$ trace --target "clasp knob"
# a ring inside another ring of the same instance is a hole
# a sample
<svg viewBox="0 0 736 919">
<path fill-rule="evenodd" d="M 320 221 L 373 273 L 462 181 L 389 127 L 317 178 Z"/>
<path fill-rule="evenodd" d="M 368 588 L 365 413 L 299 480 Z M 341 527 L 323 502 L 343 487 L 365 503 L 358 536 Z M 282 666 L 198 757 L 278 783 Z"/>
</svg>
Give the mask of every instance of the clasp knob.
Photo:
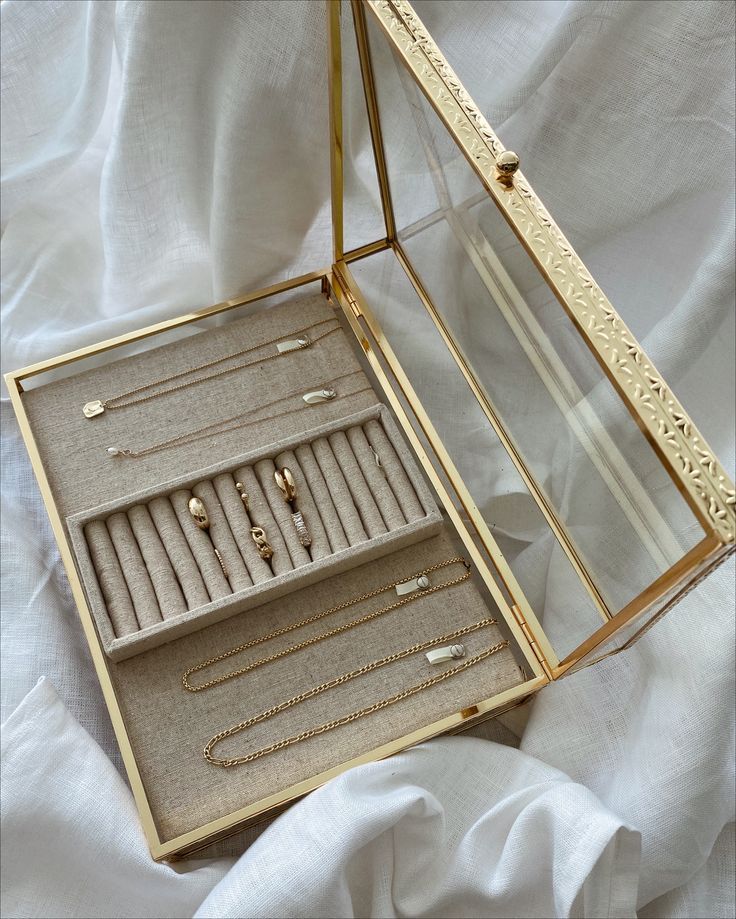
<svg viewBox="0 0 736 919">
<path fill-rule="evenodd" d="M 520 162 L 519 156 L 514 152 L 510 150 L 506 150 L 498 156 L 495 163 L 498 181 L 510 188 L 513 181 L 513 176 L 519 168 Z"/>
</svg>

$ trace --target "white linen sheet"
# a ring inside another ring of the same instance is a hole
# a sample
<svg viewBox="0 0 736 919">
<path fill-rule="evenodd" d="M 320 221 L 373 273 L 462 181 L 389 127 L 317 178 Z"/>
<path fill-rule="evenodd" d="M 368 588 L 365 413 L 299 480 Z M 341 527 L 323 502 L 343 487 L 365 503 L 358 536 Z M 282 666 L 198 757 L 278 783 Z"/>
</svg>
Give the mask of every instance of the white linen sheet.
<svg viewBox="0 0 736 919">
<path fill-rule="evenodd" d="M 558 916 L 727 917 L 734 916 L 734 565 L 724 565 L 630 650 L 548 688 L 535 701 L 518 749 L 478 737 L 442 739 L 342 776 L 291 809 L 268 828 L 239 838 L 242 855 L 162 867 L 150 861 L 55 545 L 9 406 L 4 397 L 2 460 L 2 916 Z M 2 15 L 2 209 L 3 371 L 329 263 L 330 237 L 323 4 L 317 0 L 77 2 L 3 0 Z M 733 4 L 725 2 L 490 2 L 486 0 L 418 1 L 416 8 L 506 145 L 521 153 L 525 173 L 728 468 L 734 469 L 733 142 Z"/>
</svg>

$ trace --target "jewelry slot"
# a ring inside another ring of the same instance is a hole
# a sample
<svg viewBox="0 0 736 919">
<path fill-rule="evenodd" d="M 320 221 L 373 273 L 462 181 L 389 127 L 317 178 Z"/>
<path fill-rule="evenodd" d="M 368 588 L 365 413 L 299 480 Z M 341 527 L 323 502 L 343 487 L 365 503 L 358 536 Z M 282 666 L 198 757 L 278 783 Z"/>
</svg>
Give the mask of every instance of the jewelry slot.
<svg viewBox="0 0 736 919">
<path fill-rule="evenodd" d="M 171 495 L 170 499 L 182 530 L 187 540 L 205 584 L 211 601 L 215 601 L 229 596 L 232 592 L 229 583 L 223 573 L 221 565 L 215 554 L 212 542 L 208 535 L 196 525 L 189 508 L 189 503 L 193 494 L 188 490 L 178 490 Z"/>
<path fill-rule="evenodd" d="M 293 476 L 296 487 L 296 506 L 303 516 L 309 534 L 310 542 L 308 552 L 312 561 L 328 557 L 331 553 L 330 544 L 319 510 L 294 452 L 289 450 L 281 453 L 277 456 L 275 462 L 278 469 L 288 468 Z"/>
<path fill-rule="evenodd" d="M 318 505 L 320 515 L 329 543 L 331 552 L 335 553 L 348 548 L 349 544 L 338 513 L 321 470 L 310 445 L 303 444 L 296 447 L 295 455 L 315 503 Z"/>
<path fill-rule="evenodd" d="M 348 429 L 346 433 L 348 442 L 378 507 L 386 527 L 389 531 L 404 525 L 407 521 L 388 481 L 386 471 L 382 465 L 379 453 L 372 449 L 362 428 L 357 426 Z"/>
<path fill-rule="evenodd" d="M 338 431 L 329 436 L 329 441 L 336 459 L 339 463 L 356 507 L 369 538 L 375 538 L 388 530 L 377 504 L 365 479 L 344 431 Z"/>
<path fill-rule="evenodd" d="M 160 609 L 150 576 L 126 514 L 121 511 L 110 516 L 105 522 L 132 600 L 139 628 L 143 629 L 162 621 Z"/>
<path fill-rule="evenodd" d="M 295 520 L 293 516 L 297 511 L 286 502 L 276 482 L 274 475 L 277 469 L 273 459 L 263 459 L 254 465 L 255 472 L 285 542 L 294 568 L 302 567 L 311 561 L 307 548 L 301 543 Z"/>
<path fill-rule="evenodd" d="M 275 577 L 292 571 L 294 567 L 282 533 L 258 479 L 252 467 L 241 467 L 235 471 L 236 481 L 242 483 L 248 496 L 250 510 L 249 514 L 253 526 L 260 528 L 263 533 L 263 537 L 272 548 L 272 554 L 268 561 Z"/>
<path fill-rule="evenodd" d="M 319 437 L 312 442 L 312 449 L 330 493 L 333 502 L 343 527 L 344 532 L 351 547 L 367 541 L 368 537 L 340 466 L 335 457 L 331 446 L 327 438 Z"/>
<path fill-rule="evenodd" d="M 128 511 L 127 516 L 134 536 L 137 542 L 157 599 L 162 618 L 167 619 L 185 612 L 187 608 L 183 593 L 175 575 L 169 559 L 148 511 L 146 505 L 136 505 Z"/>
<path fill-rule="evenodd" d="M 91 558 L 115 637 L 119 638 L 137 632 L 139 627 L 129 590 L 116 552 L 111 540 L 106 524 L 101 520 L 92 520 L 85 526 L 84 531 Z"/>
<path fill-rule="evenodd" d="M 371 419 L 362 426 L 369 444 L 377 454 L 384 469 L 389 483 L 407 522 L 411 522 L 421 519 L 425 512 L 413 486 L 405 470 L 404 466 L 381 424 L 375 419 Z"/>
<path fill-rule="evenodd" d="M 183 593 L 188 610 L 195 609 L 210 602 L 210 597 L 200 570 L 171 503 L 167 497 L 157 497 L 149 502 L 148 509 Z"/>
<path fill-rule="evenodd" d="M 203 481 L 192 487 L 192 495 L 203 502 L 209 518 L 209 526 L 207 532 L 212 542 L 213 549 L 222 561 L 226 571 L 226 576 L 232 592 L 246 589 L 252 586 L 253 582 L 250 576 L 234 539 L 227 520 L 216 494 L 215 490 L 211 481 Z"/>
<path fill-rule="evenodd" d="M 213 484 L 222 509 L 226 517 L 232 534 L 254 584 L 259 584 L 269 580 L 274 576 L 268 561 L 261 555 L 252 535 L 252 523 L 245 503 L 236 487 L 235 481 L 230 473 L 224 473 L 214 477 Z M 246 495 L 250 505 L 250 498 L 243 485 L 243 491 Z"/>
</svg>

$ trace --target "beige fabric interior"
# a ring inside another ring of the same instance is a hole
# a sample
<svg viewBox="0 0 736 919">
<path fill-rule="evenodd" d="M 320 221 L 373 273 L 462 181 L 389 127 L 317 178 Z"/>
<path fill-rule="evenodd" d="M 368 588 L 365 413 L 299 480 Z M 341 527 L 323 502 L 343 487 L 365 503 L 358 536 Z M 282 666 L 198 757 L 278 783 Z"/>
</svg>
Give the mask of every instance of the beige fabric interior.
<svg viewBox="0 0 736 919">
<path fill-rule="evenodd" d="M 272 353 L 275 334 L 291 338 L 311 324 L 330 331 L 334 312 L 322 297 L 305 297 L 188 338 L 30 391 L 24 397 L 31 425 L 78 562 L 135 756 L 161 837 L 168 840 L 521 683 L 522 677 L 509 648 L 438 685 L 355 722 L 229 771 L 206 763 L 201 750 L 213 734 L 306 689 L 392 653 L 488 617 L 489 605 L 472 581 L 419 596 L 402 607 L 209 690 L 193 694 L 182 688 L 183 671 L 205 659 L 396 580 L 405 580 L 459 553 L 387 409 L 379 404 L 343 331 L 330 333 L 307 348 L 239 370 L 233 358 L 231 372 L 149 402 L 86 419 L 81 405 L 212 360 L 228 369 L 223 357 L 262 342 L 264 357 Z M 419 653 L 325 692 L 226 742 L 217 754 L 239 755 L 389 697 L 439 672 Z M 240 666 L 381 608 L 397 599 L 391 590 L 232 658 Z M 109 444 L 134 449 L 236 414 L 246 404 L 259 420 L 246 429 L 195 439 L 135 460 L 107 456 Z M 289 462 L 301 492 L 297 501 L 315 540 L 311 552 L 295 543 L 291 510 L 273 481 L 274 465 Z M 500 632 L 494 625 L 462 637 L 469 657 L 499 641 Z M 208 533 L 194 526 L 187 504 L 192 494 L 203 497 L 212 521 Z M 269 565 L 255 553 L 249 527 L 263 526 L 276 552 Z M 306 408 L 297 394 L 331 383 L 339 398 Z M 461 575 L 465 567 L 458 563 L 430 575 L 433 585 Z M 238 587 L 234 594 L 213 552 L 217 547 Z M 250 497 L 247 510 L 234 485 L 242 481 Z M 280 395 L 279 407 L 258 408 Z"/>
<path fill-rule="evenodd" d="M 245 765 L 227 769 L 206 763 L 201 750 L 212 735 L 306 689 L 386 655 L 490 616 L 487 604 L 471 581 L 421 597 L 395 611 L 199 694 L 185 691 L 181 681 L 184 670 L 210 657 L 395 580 L 402 580 L 458 553 L 455 544 L 445 533 L 322 581 L 286 598 L 272 602 L 110 667 L 141 774 L 161 836 L 166 840 L 278 791 L 520 683 L 520 672 L 509 649 L 430 689 L 365 718 Z M 240 755 L 358 709 L 410 687 L 452 665 L 431 666 L 420 653 L 338 687 L 290 709 L 223 744 L 217 754 Z M 393 590 L 229 659 L 192 677 L 204 681 L 379 609 L 397 598 Z M 501 639 L 497 627 L 489 627 L 461 638 L 469 657 Z M 462 564 L 429 575 L 432 583 L 442 583 L 463 573 Z"/>
</svg>

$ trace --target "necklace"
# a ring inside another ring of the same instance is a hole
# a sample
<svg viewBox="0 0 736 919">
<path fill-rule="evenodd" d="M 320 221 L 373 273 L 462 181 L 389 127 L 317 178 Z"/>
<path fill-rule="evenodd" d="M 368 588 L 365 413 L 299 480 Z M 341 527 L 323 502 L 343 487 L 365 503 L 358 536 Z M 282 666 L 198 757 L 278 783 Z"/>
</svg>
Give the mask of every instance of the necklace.
<svg viewBox="0 0 736 919">
<path fill-rule="evenodd" d="M 314 615 L 232 648 L 186 670 L 182 676 L 182 683 L 185 689 L 191 692 L 200 692 L 247 673 L 331 637 L 378 618 L 419 598 L 464 582 L 470 575 L 470 566 L 466 559 L 458 556 L 446 560 L 424 569 L 410 578 L 388 583 L 360 596 L 353 598 Z M 377 610 L 275 653 L 201 684 L 191 684 L 190 676 L 246 650 L 323 619 L 337 612 L 386 592 L 412 580 L 422 580 L 426 586 L 415 592 L 404 595 L 397 600 Z M 448 581 L 432 586 L 427 575 L 455 564 L 462 564 L 465 570 L 462 574 Z"/>
<path fill-rule="evenodd" d="M 221 421 L 212 423 L 200 428 L 161 442 L 136 450 L 113 446 L 106 447 L 107 454 L 112 457 L 136 458 L 167 449 L 182 443 L 197 440 L 212 434 L 221 434 L 260 423 L 266 420 L 273 420 L 294 414 L 320 402 L 333 401 L 371 391 L 371 386 L 339 395 L 333 384 L 363 371 L 357 370 L 335 378 L 331 384 L 324 384 L 315 400 L 306 402 L 303 389 L 294 390 L 259 407 Z M 250 418 L 255 413 L 259 413 L 278 404 L 282 404 L 284 400 L 300 394 L 305 404 L 271 415 L 266 418 Z M 310 397 L 315 395 L 311 392 Z"/>
<path fill-rule="evenodd" d="M 290 333 L 286 333 L 267 341 L 151 382 L 123 393 L 110 397 L 106 400 L 94 400 L 84 404 L 83 413 L 89 419 L 105 412 L 140 404 L 212 379 L 249 367 L 259 365 L 278 358 L 291 351 L 302 350 L 340 330 L 337 326 L 311 338 L 305 332 L 336 320 L 330 318 Z M 230 360 L 244 356 L 274 343 L 280 342 L 289 336 L 299 336 L 293 341 L 283 342 L 278 348 L 277 352 L 258 359 L 214 372 L 193 380 L 184 381 L 152 393 L 147 391 L 198 372 L 211 368 Z"/>
<path fill-rule="evenodd" d="M 445 642 L 496 623 L 494 619 L 484 619 L 470 625 L 379 659 L 305 691 L 272 707 L 213 736 L 204 747 L 203 754 L 205 759 L 212 764 L 227 768 L 248 763 L 267 755 L 318 735 L 323 734 L 395 704 L 456 675 L 485 660 L 509 645 L 508 640 L 503 640 L 455 666 L 389 697 L 300 733 L 275 742 L 265 747 L 243 756 L 225 759 L 216 757 L 213 753 L 214 748 L 225 739 L 247 730 L 256 724 L 274 717 L 281 712 L 325 691 L 348 682 L 382 667 Z"/>
</svg>

